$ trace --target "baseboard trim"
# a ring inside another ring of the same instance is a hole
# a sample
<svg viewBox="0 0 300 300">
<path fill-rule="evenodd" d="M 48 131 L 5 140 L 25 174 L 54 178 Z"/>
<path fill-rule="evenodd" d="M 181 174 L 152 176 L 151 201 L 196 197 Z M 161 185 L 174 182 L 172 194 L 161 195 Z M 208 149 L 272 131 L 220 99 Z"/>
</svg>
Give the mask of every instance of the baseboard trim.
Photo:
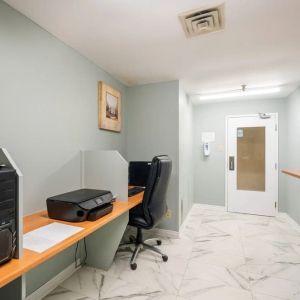
<svg viewBox="0 0 300 300">
<path fill-rule="evenodd" d="M 173 238 L 177 239 L 181 236 L 179 236 L 179 232 L 171 230 L 162 229 L 158 228 L 154 228 L 150 230 L 149 231 L 154 235 L 156 235 L 167 238 Z"/>
<path fill-rule="evenodd" d="M 224 206 L 216 205 L 204 204 L 198 203 L 193 204 L 197 207 L 205 209 L 207 209 L 221 211 L 226 211 L 226 207 Z"/>
<path fill-rule="evenodd" d="M 46 283 L 34 292 L 26 297 L 26 300 L 39 300 L 43 298 L 53 291 L 54 289 L 71 276 L 81 267 L 75 267 L 75 262 L 74 262 Z M 78 260 L 78 264 L 80 264 L 80 260 Z"/>
<path fill-rule="evenodd" d="M 179 233 L 179 235 L 183 232 L 186 227 L 192 211 L 193 207 L 197 206 L 197 204 L 193 204 L 185 218 L 183 222 L 180 226 Z"/>
</svg>

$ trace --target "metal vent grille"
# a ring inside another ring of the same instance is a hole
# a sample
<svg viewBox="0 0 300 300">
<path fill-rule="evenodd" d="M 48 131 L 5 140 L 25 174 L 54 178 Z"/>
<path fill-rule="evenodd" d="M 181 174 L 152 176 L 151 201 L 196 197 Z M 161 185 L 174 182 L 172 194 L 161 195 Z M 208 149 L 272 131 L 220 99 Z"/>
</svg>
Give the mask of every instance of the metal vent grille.
<svg viewBox="0 0 300 300">
<path fill-rule="evenodd" d="M 179 17 L 185 33 L 188 38 L 191 37 L 220 30 L 224 29 L 224 4 L 216 7 L 205 9 L 198 9 L 180 14 Z"/>
</svg>

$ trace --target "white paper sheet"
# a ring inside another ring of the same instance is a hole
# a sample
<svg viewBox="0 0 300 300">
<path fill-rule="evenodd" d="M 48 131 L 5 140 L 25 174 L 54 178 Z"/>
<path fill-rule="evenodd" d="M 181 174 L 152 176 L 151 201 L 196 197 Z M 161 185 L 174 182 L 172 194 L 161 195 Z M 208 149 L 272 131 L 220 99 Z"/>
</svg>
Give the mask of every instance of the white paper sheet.
<svg viewBox="0 0 300 300">
<path fill-rule="evenodd" d="M 23 248 L 31 250 L 39 253 L 43 252 L 71 236 L 79 232 L 84 229 L 81 227 L 68 225 L 56 222 L 32 231 L 28 233 L 23 236 Z"/>
</svg>

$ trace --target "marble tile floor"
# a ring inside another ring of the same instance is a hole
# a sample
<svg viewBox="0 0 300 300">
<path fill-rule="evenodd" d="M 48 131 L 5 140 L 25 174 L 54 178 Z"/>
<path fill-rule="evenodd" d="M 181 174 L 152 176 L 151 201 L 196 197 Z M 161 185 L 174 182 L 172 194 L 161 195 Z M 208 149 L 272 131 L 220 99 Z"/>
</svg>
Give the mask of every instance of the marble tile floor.
<svg viewBox="0 0 300 300">
<path fill-rule="evenodd" d="M 118 252 L 111 268 L 107 271 L 93 268 L 86 266 L 80 269 L 47 296 L 44 300 L 116 300 L 121 299 L 144 300 L 250 300 L 300 300 L 300 229 L 290 224 L 283 215 L 279 214 L 277 218 L 229 213 L 220 208 L 194 205 L 179 239 L 162 238 L 163 244 L 161 248 L 169 257 L 169 261 L 165 263 L 154 253 L 147 251 L 142 252 L 137 260 L 138 270 L 132 271 L 129 266 L 130 252 Z M 125 235 L 130 234 L 130 228 Z"/>
</svg>

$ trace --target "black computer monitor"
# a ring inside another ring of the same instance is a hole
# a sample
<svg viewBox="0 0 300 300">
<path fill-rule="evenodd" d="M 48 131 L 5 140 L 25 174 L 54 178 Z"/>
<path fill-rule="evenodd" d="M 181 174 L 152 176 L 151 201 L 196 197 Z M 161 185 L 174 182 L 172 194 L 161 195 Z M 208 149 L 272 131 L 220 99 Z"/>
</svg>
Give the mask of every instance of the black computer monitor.
<svg viewBox="0 0 300 300">
<path fill-rule="evenodd" d="M 129 185 L 132 186 L 140 186 L 145 187 L 147 183 L 147 181 L 150 171 L 151 165 L 151 161 L 132 161 L 130 162 L 129 163 Z"/>
</svg>

